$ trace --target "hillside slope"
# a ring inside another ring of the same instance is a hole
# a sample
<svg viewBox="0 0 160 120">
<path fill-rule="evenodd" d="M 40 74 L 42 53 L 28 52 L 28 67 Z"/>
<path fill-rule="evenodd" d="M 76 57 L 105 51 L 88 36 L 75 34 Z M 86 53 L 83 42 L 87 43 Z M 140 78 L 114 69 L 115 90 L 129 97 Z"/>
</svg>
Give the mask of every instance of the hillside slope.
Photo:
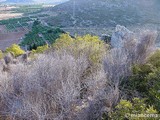
<svg viewBox="0 0 160 120">
<path fill-rule="evenodd" d="M 115 25 L 119 23 L 120 24 L 126 23 L 131 24 L 137 22 L 139 17 L 137 13 L 136 15 L 135 8 L 135 6 L 128 4 L 130 2 L 122 1 L 123 2 L 114 1 L 114 2 L 110 0 L 106 1 L 102 0 L 82 0 L 80 1 L 76 0 L 74 3 L 74 0 L 71 0 L 67 2 L 57 6 L 51 10 L 58 14 L 53 18 L 52 19 L 51 24 L 55 23 L 56 25 L 57 23 L 61 26 L 65 26 L 63 27 L 70 26 L 75 26 L 73 25 L 80 26 L 87 26 L 85 27 L 92 26 L 97 26 L 102 27 L 107 26 L 111 26 Z M 128 9 L 127 11 L 125 10 Z"/>
<path fill-rule="evenodd" d="M 152 23 L 156 23 L 160 21 L 158 15 L 159 17 L 159 9 L 158 5 L 159 1 L 155 0 L 143 0 L 139 1 L 129 0 L 121 0 L 123 1 L 117 0 L 106 0 L 108 1 L 102 0 L 71 0 L 67 2 L 59 5 L 58 5 L 51 9 L 51 12 L 57 14 L 53 17 L 51 17 L 46 20 L 49 24 L 54 25 L 56 25 L 64 27 L 78 26 L 79 27 L 88 27 L 92 26 L 97 27 L 108 27 L 112 26 L 113 27 L 119 24 L 126 26 L 133 25 L 140 23 L 148 22 Z M 156 10 L 158 12 L 153 12 Z"/>
</svg>

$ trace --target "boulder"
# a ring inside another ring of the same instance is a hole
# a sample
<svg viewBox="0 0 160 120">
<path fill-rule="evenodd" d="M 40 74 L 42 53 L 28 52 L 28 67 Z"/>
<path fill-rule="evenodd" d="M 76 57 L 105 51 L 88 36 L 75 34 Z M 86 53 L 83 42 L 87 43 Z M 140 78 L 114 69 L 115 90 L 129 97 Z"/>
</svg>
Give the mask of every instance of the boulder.
<svg viewBox="0 0 160 120">
<path fill-rule="evenodd" d="M 13 62 L 14 56 L 13 54 L 9 53 L 7 53 L 4 58 L 5 64 L 7 65 Z"/>
<path fill-rule="evenodd" d="M 18 57 L 17 58 L 18 61 L 21 62 L 27 62 L 29 58 L 29 57 L 31 54 L 30 50 L 29 52 L 28 50 L 26 53 Z"/>
<path fill-rule="evenodd" d="M 104 41 L 105 43 L 110 44 L 111 40 L 111 36 L 106 34 L 102 34 L 100 38 L 100 39 Z"/>
<path fill-rule="evenodd" d="M 123 47 L 125 42 L 128 40 L 131 40 L 129 38 L 133 36 L 133 32 L 129 31 L 126 27 L 118 25 L 117 24 L 115 31 L 112 35 L 111 40 L 111 46 L 114 48 L 119 48 Z"/>
</svg>

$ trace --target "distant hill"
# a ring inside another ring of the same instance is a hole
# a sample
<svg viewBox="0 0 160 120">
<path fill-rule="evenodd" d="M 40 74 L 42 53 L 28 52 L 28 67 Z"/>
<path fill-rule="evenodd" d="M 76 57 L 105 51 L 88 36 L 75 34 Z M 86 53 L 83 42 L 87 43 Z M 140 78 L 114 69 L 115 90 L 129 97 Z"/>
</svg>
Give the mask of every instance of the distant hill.
<svg viewBox="0 0 160 120">
<path fill-rule="evenodd" d="M 88 27 L 92 26 L 97 27 L 108 27 L 112 26 L 113 27 L 119 24 L 126 26 L 138 24 L 137 25 L 141 24 L 148 22 L 148 23 L 159 22 L 159 10 L 160 6 L 155 7 L 157 6 L 155 5 L 159 5 L 160 2 L 156 0 L 139 0 L 141 1 L 135 0 L 71 0 L 69 1 L 56 6 L 50 10 L 54 15 L 55 16 L 46 19 L 46 23 L 47 22 L 52 25 L 56 25 L 64 27 L 71 27 L 75 26 L 80 27 Z M 158 11 L 157 12 L 152 11 L 154 10 Z"/>
<path fill-rule="evenodd" d="M 136 10 L 135 8 L 136 4 L 135 6 L 129 2 L 126 1 L 132 1 L 130 0 L 121 0 L 123 1 L 115 0 L 91 0 L 71 0 L 69 1 L 56 6 L 52 9 L 52 12 L 54 12 L 58 15 L 53 17 L 48 20 L 49 24 L 62 26 L 64 27 L 73 26 L 75 25 L 80 27 L 84 27 L 95 26 L 102 27 L 106 26 L 106 27 L 110 26 L 114 26 L 118 24 L 118 23 L 123 25 L 123 23 L 126 23 L 131 24 L 137 22 L 138 22 L 139 15 L 136 14 L 138 13 L 134 11 Z M 127 8 L 127 12 L 126 10 Z"/>
</svg>

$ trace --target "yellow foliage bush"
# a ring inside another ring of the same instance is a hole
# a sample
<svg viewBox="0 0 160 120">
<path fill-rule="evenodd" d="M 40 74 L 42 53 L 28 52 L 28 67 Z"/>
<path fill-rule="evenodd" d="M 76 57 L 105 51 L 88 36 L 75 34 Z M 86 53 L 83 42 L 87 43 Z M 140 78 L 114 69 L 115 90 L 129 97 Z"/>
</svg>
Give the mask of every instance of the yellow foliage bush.
<svg viewBox="0 0 160 120">
<path fill-rule="evenodd" d="M 82 36 L 77 36 L 74 38 L 72 38 L 68 35 L 70 34 L 65 34 L 61 35 L 59 39 L 57 39 L 55 43 L 53 45 L 54 48 L 58 50 L 64 50 L 71 53 L 74 57 L 77 57 L 83 54 L 85 54 L 88 58 L 91 63 L 99 63 L 104 55 L 105 55 L 107 48 L 107 44 L 106 44 L 102 41 L 96 36 L 87 35 L 80 37 Z"/>
<path fill-rule="evenodd" d="M 61 33 L 60 38 L 57 39 L 53 45 L 54 48 L 57 49 L 62 49 L 70 46 L 74 41 L 74 39 L 69 36 L 71 35 L 67 34 L 62 34 Z"/>
<path fill-rule="evenodd" d="M 32 53 L 42 53 L 47 50 L 48 50 L 49 46 L 48 48 L 48 45 L 46 45 L 42 46 L 37 47 L 37 49 L 36 50 L 32 50 Z"/>
<path fill-rule="evenodd" d="M 3 57 L 3 54 L 1 50 L 0 51 L 0 59 L 4 58 Z"/>
<path fill-rule="evenodd" d="M 15 44 L 12 45 L 8 48 L 6 50 L 7 54 L 9 52 L 13 53 L 15 57 L 16 57 L 25 53 L 25 51 L 21 49 L 19 45 Z"/>
</svg>

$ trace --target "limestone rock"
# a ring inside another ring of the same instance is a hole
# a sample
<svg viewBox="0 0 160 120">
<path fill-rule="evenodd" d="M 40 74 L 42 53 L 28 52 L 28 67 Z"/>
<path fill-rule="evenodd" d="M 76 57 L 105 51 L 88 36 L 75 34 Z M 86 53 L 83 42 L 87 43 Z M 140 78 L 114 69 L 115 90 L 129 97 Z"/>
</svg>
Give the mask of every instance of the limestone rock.
<svg viewBox="0 0 160 120">
<path fill-rule="evenodd" d="M 115 31 L 112 35 L 111 39 L 111 43 L 112 47 L 116 48 L 120 48 L 124 46 L 124 43 L 127 42 L 125 41 L 130 39 L 127 39 L 133 36 L 133 32 L 129 31 L 126 27 L 118 25 L 117 24 Z"/>
<path fill-rule="evenodd" d="M 4 58 L 5 63 L 8 64 L 12 63 L 12 62 L 14 58 L 14 57 L 11 53 L 7 53 L 7 54 Z"/>
</svg>

